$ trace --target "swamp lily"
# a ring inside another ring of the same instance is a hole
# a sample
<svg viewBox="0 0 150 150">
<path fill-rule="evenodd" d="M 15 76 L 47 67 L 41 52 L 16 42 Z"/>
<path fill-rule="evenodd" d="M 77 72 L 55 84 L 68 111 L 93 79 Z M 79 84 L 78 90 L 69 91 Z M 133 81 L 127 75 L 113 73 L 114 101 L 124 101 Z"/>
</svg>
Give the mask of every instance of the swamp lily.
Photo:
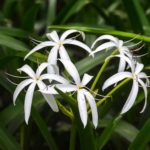
<svg viewBox="0 0 150 150">
<path fill-rule="evenodd" d="M 126 78 L 131 78 L 133 83 L 132 86 L 131 91 L 128 97 L 126 102 L 125 103 L 121 112 L 121 114 L 126 113 L 133 105 L 135 101 L 138 94 L 139 88 L 140 87 L 142 87 L 144 92 L 145 97 L 145 101 L 143 109 L 140 111 L 142 112 L 144 111 L 147 103 L 147 87 L 148 87 L 150 83 L 148 77 L 142 70 L 144 66 L 143 64 L 139 63 L 129 59 L 130 58 L 120 56 L 123 60 L 125 58 L 125 60 L 129 65 L 131 69 L 131 72 L 127 71 L 117 73 L 106 80 L 103 85 L 102 89 L 104 90 L 110 86 Z"/>
<path fill-rule="evenodd" d="M 120 40 L 117 38 L 111 35 L 103 35 L 99 37 L 94 41 L 94 43 L 92 45 L 91 49 L 93 49 L 97 43 L 97 42 L 101 42 L 102 41 L 107 40 L 107 42 L 105 42 L 97 47 L 94 51 L 91 52 L 91 56 L 92 55 L 100 51 L 110 48 L 116 48 L 118 51 L 120 55 L 124 55 L 128 57 L 132 57 L 132 56 L 128 48 L 129 47 L 122 45 L 125 43 L 121 40 Z M 118 71 L 119 72 L 124 71 L 126 66 L 126 61 L 124 59 L 120 58 L 119 66 Z"/>
<path fill-rule="evenodd" d="M 48 58 L 48 62 L 50 65 L 48 67 L 48 72 L 51 73 L 55 73 L 58 67 L 57 68 L 57 63 L 58 51 L 61 59 L 70 60 L 70 58 L 64 46 L 67 45 L 74 45 L 79 47 L 85 50 L 89 53 L 91 53 L 91 49 L 85 44 L 79 41 L 74 39 L 74 37 L 68 38 L 67 37 L 72 34 L 77 32 L 81 34 L 84 40 L 84 33 L 77 30 L 67 30 L 62 34 L 60 38 L 59 37 L 56 31 L 51 31 L 53 32 L 49 33 L 46 34 L 47 38 L 51 41 L 46 41 L 42 42 L 32 49 L 25 57 L 25 59 L 33 53 L 43 48 L 48 47 L 52 47 L 52 48 L 49 54 Z"/>
<path fill-rule="evenodd" d="M 68 82 L 67 80 L 60 76 L 55 74 L 41 74 L 48 65 L 47 63 L 42 63 L 37 69 L 35 73 L 29 65 L 27 65 L 27 64 L 17 70 L 20 72 L 23 72 L 27 74 L 28 75 L 27 79 L 26 79 L 19 84 L 17 86 L 14 92 L 13 96 L 13 100 L 14 106 L 16 101 L 16 100 L 19 94 L 25 87 L 29 85 L 29 86 L 26 92 L 25 99 L 24 109 L 25 113 L 25 120 L 28 125 L 29 115 L 30 117 L 31 107 L 32 103 L 33 95 L 36 85 L 38 86 L 39 90 L 43 90 L 47 88 L 46 84 L 42 81 L 46 79 L 50 80 L 54 80 L 60 83 L 67 84 Z M 56 102 L 53 96 L 54 95 L 48 94 L 42 94 L 44 97 L 46 101 L 49 105 L 53 111 L 58 112 L 58 107 Z"/>
<path fill-rule="evenodd" d="M 82 81 L 81 80 L 78 72 L 75 66 L 71 61 L 67 60 L 62 60 L 62 59 L 60 60 L 69 74 L 70 74 L 74 81 L 74 84 L 58 84 L 55 86 L 61 90 L 61 91 L 66 92 L 71 92 L 76 91 L 77 93 L 77 97 L 79 112 L 82 123 L 83 123 L 84 127 L 86 126 L 88 117 L 87 108 L 86 99 L 89 104 L 91 109 L 92 115 L 92 120 L 95 128 L 97 127 L 98 123 L 98 115 L 97 108 L 93 95 L 87 90 L 86 86 L 90 81 L 93 77 L 87 74 L 84 74 Z M 47 93 L 49 93 L 48 90 Z"/>
</svg>

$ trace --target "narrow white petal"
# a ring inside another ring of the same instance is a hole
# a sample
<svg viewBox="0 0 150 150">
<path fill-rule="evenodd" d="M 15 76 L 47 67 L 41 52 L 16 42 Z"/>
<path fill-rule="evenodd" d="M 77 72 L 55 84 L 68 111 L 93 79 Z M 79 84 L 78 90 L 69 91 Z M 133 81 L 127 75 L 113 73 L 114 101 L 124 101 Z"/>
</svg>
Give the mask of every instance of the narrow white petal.
<svg viewBox="0 0 150 150">
<path fill-rule="evenodd" d="M 52 64 L 49 64 L 47 68 L 47 72 L 50 74 L 55 74 L 59 75 L 59 67 L 58 67 L 56 63 L 56 65 Z"/>
<path fill-rule="evenodd" d="M 36 83 L 32 83 L 29 87 L 26 93 L 25 100 L 24 108 L 25 116 L 25 120 L 26 124 L 28 124 L 29 116 L 30 118 L 31 108 L 32 102 L 34 90 L 36 85 Z"/>
<path fill-rule="evenodd" d="M 55 43 L 50 41 L 46 41 L 44 42 L 43 42 L 39 44 L 30 51 L 24 58 L 25 59 L 28 57 L 30 57 L 28 56 L 35 52 L 45 47 L 52 46 L 56 45 L 55 44 Z"/>
<path fill-rule="evenodd" d="M 32 68 L 28 65 L 27 64 L 22 67 L 16 70 L 19 71 L 21 73 L 22 72 L 26 73 L 28 75 L 32 78 L 36 77 L 35 76 L 35 73 Z"/>
<path fill-rule="evenodd" d="M 17 98 L 19 94 L 23 89 L 24 88 L 28 85 L 34 81 L 31 79 L 27 79 L 23 81 L 19 84 L 17 86 L 14 92 L 13 97 L 13 102 L 15 106 L 16 98 Z"/>
<path fill-rule="evenodd" d="M 142 79 L 146 79 L 147 85 L 148 87 L 150 85 L 150 81 L 146 74 L 147 73 L 141 72 L 138 74 L 138 77 Z"/>
<path fill-rule="evenodd" d="M 103 85 L 102 90 L 103 90 L 112 85 L 126 78 L 132 78 L 132 74 L 129 72 L 120 72 L 118 73 L 117 73 L 106 80 Z"/>
<path fill-rule="evenodd" d="M 146 84 L 140 79 L 138 79 L 138 81 L 142 87 L 144 92 L 145 97 L 145 101 L 142 111 L 141 109 L 141 113 L 145 110 L 147 103 L 147 94 L 148 96 L 147 88 Z"/>
<path fill-rule="evenodd" d="M 36 72 L 36 76 L 40 76 L 42 72 L 43 72 L 46 67 L 47 69 L 48 63 L 43 63 L 41 64 L 40 65 L 37 69 Z"/>
<path fill-rule="evenodd" d="M 56 87 L 65 93 L 68 92 L 78 91 L 77 90 L 77 86 L 76 85 L 68 84 L 56 84 Z"/>
<path fill-rule="evenodd" d="M 141 72 L 144 67 L 144 65 L 140 63 L 137 62 L 135 70 L 135 74 L 139 74 Z"/>
<path fill-rule="evenodd" d="M 85 73 L 84 75 L 81 83 L 82 83 L 82 85 L 86 86 L 93 77 L 94 76 L 91 76 Z"/>
<path fill-rule="evenodd" d="M 115 37 L 110 35 L 103 35 L 101 36 L 95 40 L 93 44 L 92 45 L 92 49 L 98 41 L 105 40 L 109 40 L 115 42 L 113 43 L 118 43 L 119 40 Z"/>
<path fill-rule="evenodd" d="M 98 52 L 106 49 L 112 47 L 116 47 L 116 44 L 112 42 L 107 42 L 99 46 L 93 51 L 92 52 L 91 54 L 94 54 Z"/>
<path fill-rule="evenodd" d="M 54 42 L 58 42 L 59 41 L 59 37 L 56 31 L 52 31 L 51 33 L 47 33 L 46 35 L 49 40 L 53 40 Z"/>
<path fill-rule="evenodd" d="M 42 93 L 42 94 L 44 97 L 46 101 L 54 112 L 58 112 L 59 110 L 56 102 L 54 96 L 50 94 L 46 94 Z"/>
<path fill-rule="evenodd" d="M 50 52 L 48 58 L 48 62 L 49 64 L 53 64 L 56 65 L 57 63 L 58 52 L 59 46 L 57 45 L 53 47 Z"/>
<path fill-rule="evenodd" d="M 126 61 L 124 59 L 120 58 L 119 66 L 118 71 L 119 72 L 123 72 L 125 69 L 126 65 Z"/>
<path fill-rule="evenodd" d="M 80 31 L 72 29 L 70 30 L 68 30 L 63 33 L 60 39 L 60 41 L 64 41 L 70 34 L 75 33 L 77 32 L 81 34 L 84 40 L 84 33 Z"/>
<path fill-rule="evenodd" d="M 70 82 L 63 77 L 59 75 L 53 74 L 44 74 L 42 75 L 41 76 L 41 80 L 49 79 L 50 80 L 54 80 L 61 83 L 66 84 L 67 84 Z"/>
<path fill-rule="evenodd" d="M 64 44 L 68 44 L 73 45 L 80 47 L 85 50 L 89 53 L 91 53 L 91 49 L 85 44 L 79 41 L 75 40 L 67 39 L 69 40 L 65 40 L 64 43 Z"/>
<path fill-rule="evenodd" d="M 69 73 L 77 85 L 78 84 L 80 83 L 80 77 L 78 72 L 75 66 L 71 61 L 65 60 L 60 59 L 60 60 L 63 64 L 68 73 Z"/>
<path fill-rule="evenodd" d="M 92 114 L 92 118 L 95 129 L 96 128 L 98 124 L 98 113 L 96 103 L 93 96 L 92 97 L 91 93 L 89 93 L 86 89 L 84 93 L 85 95 L 87 100 L 90 105 Z"/>
<path fill-rule="evenodd" d="M 136 99 L 138 93 L 139 87 L 138 86 L 138 82 L 135 80 L 133 80 L 133 83 L 131 91 L 127 100 L 123 107 L 123 108 L 121 112 L 121 114 L 126 113 L 133 105 Z"/>
<path fill-rule="evenodd" d="M 61 46 L 59 50 L 60 58 L 64 60 L 68 60 L 71 61 L 69 56 L 65 48 L 63 47 L 65 46 Z"/>
<path fill-rule="evenodd" d="M 82 122 L 84 126 L 85 127 L 87 123 L 87 119 L 88 117 L 87 112 L 87 108 L 85 99 L 84 94 L 82 90 L 79 90 L 77 94 L 78 105 L 80 117 Z"/>
<path fill-rule="evenodd" d="M 43 90 L 40 90 L 41 93 L 46 94 L 51 94 L 55 95 L 59 93 L 56 91 L 54 87 L 56 86 L 48 86 L 48 87 L 44 89 L 43 87 Z"/>
</svg>

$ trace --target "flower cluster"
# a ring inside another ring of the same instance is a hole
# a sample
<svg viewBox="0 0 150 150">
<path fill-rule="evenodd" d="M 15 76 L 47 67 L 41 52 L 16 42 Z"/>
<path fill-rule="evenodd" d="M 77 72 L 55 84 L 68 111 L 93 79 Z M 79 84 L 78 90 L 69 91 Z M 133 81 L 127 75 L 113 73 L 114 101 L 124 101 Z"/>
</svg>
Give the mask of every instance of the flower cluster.
<svg viewBox="0 0 150 150">
<path fill-rule="evenodd" d="M 112 57 L 120 57 L 118 72 L 105 81 L 102 87 L 103 90 L 110 86 L 114 84 L 116 86 L 118 82 L 126 78 L 131 78 L 133 81 L 133 85 L 131 91 L 127 100 L 121 112 L 124 113 L 128 111 L 133 105 L 137 96 L 139 89 L 139 85 L 143 88 L 145 96 L 145 103 L 144 107 L 142 111 L 143 111 L 146 105 L 147 97 L 147 88 L 149 85 L 149 80 L 147 76 L 144 72 L 141 72 L 143 68 L 143 64 L 139 63 L 133 59 L 132 53 L 130 51 L 127 46 L 124 46 L 124 42 L 115 37 L 108 35 L 103 35 L 96 39 L 91 48 L 82 42 L 75 39 L 75 37 L 68 37 L 71 35 L 76 33 L 82 36 L 83 40 L 85 39 L 84 33 L 76 30 L 67 30 L 62 34 L 60 39 L 56 31 L 46 34 L 49 41 L 45 41 L 40 43 L 31 50 L 25 57 L 26 60 L 29 56 L 33 53 L 46 47 L 51 47 L 48 57 L 47 62 L 44 62 L 38 66 L 38 67 L 35 73 L 30 66 L 27 64 L 17 70 L 20 72 L 24 72 L 28 75 L 26 79 L 19 84 L 18 84 L 13 95 L 13 99 L 14 105 L 20 92 L 27 86 L 28 86 L 25 97 L 24 112 L 25 110 L 25 120 L 27 124 L 30 116 L 33 96 L 36 86 L 43 96 L 53 111 L 58 112 L 59 110 L 54 97 L 57 93 L 56 88 L 60 89 L 63 93 L 72 92 L 76 92 L 77 96 L 78 107 L 81 120 L 85 128 L 88 118 L 87 106 L 87 102 L 91 109 L 92 117 L 92 121 L 95 128 L 97 127 L 98 123 L 98 113 L 95 99 L 90 90 L 88 90 L 87 85 L 93 77 L 85 73 L 81 79 L 78 71 L 68 54 L 66 49 L 66 45 L 70 45 L 77 46 L 86 51 L 92 56 L 96 53 L 103 50 L 116 49 L 119 53 Z M 58 60 L 60 61 L 70 76 L 74 80 L 71 81 L 62 76 L 59 70 Z M 94 48 L 99 42 L 100 44 L 96 49 Z M 130 67 L 130 71 L 126 71 L 127 68 L 129 70 Z M 42 73 L 45 71 L 47 73 Z"/>
</svg>

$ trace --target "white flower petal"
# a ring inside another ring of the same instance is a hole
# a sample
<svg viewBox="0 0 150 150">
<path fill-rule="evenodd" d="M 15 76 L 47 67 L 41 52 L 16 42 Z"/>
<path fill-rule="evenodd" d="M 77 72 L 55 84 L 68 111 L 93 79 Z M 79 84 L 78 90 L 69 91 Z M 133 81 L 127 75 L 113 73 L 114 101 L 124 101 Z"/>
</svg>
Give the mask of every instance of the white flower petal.
<svg viewBox="0 0 150 150">
<path fill-rule="evenodd" d="M 19 84 L 17 86 L 14 92 L 13 97 L 13 102 L 15 106 L 16 98 L 17 98 L 19 94 L 23 89 L 24 88 L 28 85 L 34 81 L 31 79 L 27 79 L 23 81 Z"/>
<path fill-rule="evenodd" d="M 93 77 L 94 76 L 91 76 L 85 73 L 84 75 L 81 83 L 82 83 L 82 85 L 86 86 Z"/>
<path fill-rule="evenodd" d="M 48 87 L 42 90 L 40 90 L 41 93 L 46 94 L 58 94 L 58 92 L 53 88 L 56 86 L 48 86 Z"/>
<path fill-rule="evenodd" d="M 39 44 L 30 51 L 24 58 L 25 59 L 28 57 L 30 57 L 28 56 L 35 52 L 45 47 L 52 46 L 56 45 L 55 44 L 54 42 L 50 41 L 46 41 L 44 42 L 43 42 Z"/>
<path fill-rule="evenodd" d="M 49 40 L 53 40 L 54 42 L 58 42 L 59 41 L 59 37 L 56 31 L 52 31 L 51 33 L 47 33 L 46 35 Z"/>
<path fill-rule="evenodd" d="M 98 52 L 106 49 L 112 47 L 116 47 L 116 44 L 112 42 L 107 42 L 99 46 L 93 51 L 92 50 L 91 54 L 94 54 Z"/>
<path fill-rule="evenodd" d="M 76 84 L 79 84 L 80 82 L 80 77 L 78 72 L 75 66 L 71 61 L 65 60 L 60 59 L 60 60 L 63 64 L 68 73 L 71 75 Z"/>
<path fill-rule="evenodd" d="M 32 78 L 36 77 L 35 76 L 35 73 L 32 68 L 28 65 L 25 65 L 20 68 L 16 70 L 20 72 L 20 73 L 23 72 L 30 76 Z"/>
<path fill-rule="evenodd" d="M 80 47 L 85 50 L 89 53 L 91 53 L 91 49 L 85 44 L 79 41 L 75 40 L 67 39 L 69 40 L 65 40 L 64 43 L 64 44 L 68 44 L 73 45 Z"/>
<path fill-rule="evenodd" d="M 57 63 L 58 52 L 59 46 L 57 45 L 53 47 L 50 52 L 48 58 L 48 62 L 49 64 L 53 64 L 56 65 Z"/>
<path fill-rule="evenodd" d="M 48 63 L 44 63 L 40 64 L 41 65 L 37 68 L 36 72 L 36 76 L 40 76 L 41 74 L 48 65 Z"/>
<path fill-rule="evenodd" d="M 53 95 L 50 94 L 46 94 L 42 93 L 42 94 L 49 105 L 54 112 L 58 112 L 59 110 L 55 99 Z"/>
<path fill-rule="evenodd" d="M 41 80 L 49 79 L 50 80 L 54 80 L 61 83 L 66 84 L 70 83 L 69 82 L 69 81 L 62 77 L 62 76 L 54 74 L 45 74 L 41 75 Z"/>
<path fill-rule="evenodd" d="M 50 74 L 55 74 L 59 75 L 59 67 L 56 65 L 49 64 L 47 68 L 47 72 Z"/>
<path fill-rule="evenodd" d="M 123 107 L 123 108 L 121 112 L 121 114 L 126 113 L 133 105 L 136 99 L 138 93 L 139 87 L 138 86 L 138 82 L 135 80 L 133 80 L 133 83 L 131 91 L 127 100 Z"/>
<path fill-rule="evenodd" d="M 142 111 L 141 109 L 141 113 L 145 110 L 147 103 L 147 94 L 148 96 L 147 88 L 146 84 L 140 79 L 138 79 L 138 81 L 142 87 L 144 92 L 145 97 L 145 101 Z"/>
<path fill-rule="evenodd" d="M 36 85 L 36 83 L 32 83 L 29 87 L 26 93 L 25 100 L 24 108 L 25 116 L 25 120 L 26 124 L 28 124 L 29 116 L 30 118 L 31 108 L 32 102 L 34 90 Z"/>
<path fill-rule="evenodd" d="M 77 94 L 78 105 L 80 117 L 82 122 L 84 126 L 85 127 L 87 123 L 87 119 L 88 117 L 87 112 L 87 108 L 85 99 L 84 94 L 82 90 L 79 90 Z"/>
<path fill-rule="evenodd" d="M 141 72 L 144 67 L 144 65 L 140 63 L 137 62 L 135 70 L 135 74 L 139 74 Z"/>
<path fill-rule="evenodd" d="M 105 40 L 109 40 L 115 42 L 113 43 L 118 43 L 119 40 L 115 37 L 110 35 L 103 35 L 101 36 L 94 41 L 94 43 L 93 43 L 91 48 L 93 48 L 98 41 Z"/>
<path fill-rule="evenodd" d="M 96 103 L 93 96 L 92 97 L 91 93 L 89 93 L 86 89 L 84 93 L 85 95 L 87 100 L 90 105 L 92 114 L 92 117 L 93 123 L 95 127 L 96 128 L 98 124 L 98 113 Z"/>
<path fill-rule="evenodd" d="M 68 60 L 71 61 L 69 56 L 65 48 L 63 47 L 65 46 L 61 46 L 59 50 L 60 58 L 64 60 Z"/>
<path fill-rule="evenodd" d="M 63 92 L 66 93 L 66 92 L 70 92 L 77 91 L 77 86 L 76 85 L 68 84 L 56 84 L 55 86 Z"/>
<path fill-rule="evenodd" d="M 118 71 L 119 72 L 123 72 L 125 69 L 126 65 L 126 61 L 124 59 L 120 58 L 119 66 Z"/>
<path fill-rule="evenodd" d="M 105 81 L 102 87 L 102 91 L 103 90 L 112 85 L 124 79 L 125 78 L 132 78 L 132 74 L 129 72 L 120 72 L 118 73 L 117 73 L 109 78 Z"/>
<path fill-rule="evenodd" d="M 71 29 L 72 30 L 68 30 L 63 33 L 60 39 L 60 41 L 64 41 L 70 34 L 78 32 L 78 34 L 79 32 L 82 36 L 84 40 L 85 36 L 83 32 L 77 30 Z"/>
<path fill-rule="evenodd" d="M 138 74 L 138 77 L 142 79 L 146 79 L 147 85 L 148 87 L 150 85 L 150 81 L 146 74 L 147 73 L 141 72 Z"/>
</svg>

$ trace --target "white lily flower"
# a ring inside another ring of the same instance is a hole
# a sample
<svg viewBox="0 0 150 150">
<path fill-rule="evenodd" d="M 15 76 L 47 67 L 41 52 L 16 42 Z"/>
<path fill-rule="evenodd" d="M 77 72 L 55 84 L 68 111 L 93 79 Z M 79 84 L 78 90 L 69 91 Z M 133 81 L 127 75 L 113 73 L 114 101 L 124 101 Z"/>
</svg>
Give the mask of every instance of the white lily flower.
<svg viewBox="0 0 150 150">
<path fill-rule="evenodd" d="M 61 59 L 70 60 L 70 58 L 64 46 L 67 45 L 74 45 L 79 47 L 85 50 L 89 53 L 91 53 L 91 49 L 85 44 L 77 40 L 76 40 L 72 37 L 67 39 L 67 37 L 71 34 L 78 32 L 82 35 L 83 39 L 84 39 L 85 36 L 84 36 L 83 32 L 81 32 L 77 30 L 67 30 L 62 34 L 60 38 L 59 37 L 56 31 L 51 32 L 46 34 L 47 38 L 51 41 L 48 41 L 42 42 L 32 49 L 25 57 L 25 59 L 30 55 L 35 52 L 43 48 L 48 47 L 53 47 L 50 52 L 48 58 L 48 64 L 49 62 L 50 66 L 48 66 L 48 73 L 55 73 L 55 71 L 53 67 L 52 66 L 53 66 L 58 69 L 57 64 L 58 51 Z"/>
<path fill-rule="evenodd" d="M 100 45 L 91 53 L 92 55 L 100 51 L 110 48 L 114 47 L 117 48 L 120 54 L 120 55 L 124 55 L 129 57 L 133 57 L 132 56 L 129 50 L 126 46 L 123 45 L 123 41 L 111 35 L 103 35 L 101 36 L 95 40 L 95 42 L 93 43 L 91 48 L 93 49 L 94 47 L 97 43 L 97 42 L 106 40 L 110 40 L 109 41 L 104 43 Z M 120 58 L 119 66 L 118 71 L 119 72 L 124 71 L 126 66 L 126 63 L 124 59 Z"/>
<path fill-rule="evenodd" d="M 81 80 L 78 72 L 75 66 L 71 61 L 67 60 L 61 60 L 63 59 L 59 60 L 62 62 L 64 66 L 67 71 L 72 77 L 75 83 L 76 84 L 58 84 L 55 86 L 61 90 L 61 91 L 66 92 L 71 92 L 76 91 L 77 93 L 77 97 L 79 112 L 81 120 L 84 126 L 85 127 L 87 123 L 88 115 L 87 110 L 86 99 L 89 104 L 91 108 L 92 116 L 92 120 L 95 127 L 96 129 L 98 122 L 98 114 L 96 104 L 93 96 L 86 88 L 86 86 L 92 78 L 93 77 L 87 74 L 84 74 L 82 81 Z M 46 89 L 41 92 L 46 93 L 50 93 L 54 92 L 54 94 L 58 93 L 54 90 L 54 91 L 51 90 L 51 86 L 50 89 L 46 90 Z"/>
<path fill-rule="evenodd" d="M 142 112 L 144 111 L 147 104 L 147 88 L 149 85 L 149 80 L 147 76 L 144 72 L 141 72 L 144 66 L 144 65 L 137 62 L 136 64 L 131 63 L 129 60 L 129 58 L 126 58 L 127 61 L 129 61 L 129 65 L 131 68 L 131 72 L 126 71 L 122 72 L 120 72 L 112 76 L 105 81 L 102 88 L 103 90 L 112 85 L 126 78 L 132 78 L 133 82 L 132 88 L 128 98 L 122 109 L 121 114 L 126 113 L 133 105 L 135 101 L 138 94 L 139 89 L 140 85 L 143 89 L 145 97 L 145 102 L 142 110 L 140 111 Z M 143 79 L 146 81 L 145 83 L 143 80 Z"/>
<path fill-rule="evenodd" d="M 28 122 L 31 110 L 32 101 L 33 95 L 36 85 L 38 86 L 39 90 L 45 90 L 43 89 L 47 88 L 46 84 L 42 81 L 46 79 L 53 80 L 54 80 L 60 83 L 67 84 L 68 82 L 67 80 L 60 76 L 55 74 L 45 74 L 41 75 L 41 74 L 48 65 L 48 63 L 42 63 L 37 69 L 35 73 L 29 65 L 25 65 L 17 70 L 20 72 L 24 72 L 30 77 L 26 79 L 19 84 L 17 86 L 14 92 L 13 96 L 13 100 L 14 106 L 16 101 L 16 100 L 19 94 L 25 87 L 29 85 L 29 86 L 26 93 L 25 98 L 24 110 L 25 112 L 25 120 L 28 125 Z M 54 95 L 48 94 L 43 94 L 44 97 L 47 102 L 53 111 L 58 112 L 58 107 L 56 102 L 53 96 Z"/>
</svg>

